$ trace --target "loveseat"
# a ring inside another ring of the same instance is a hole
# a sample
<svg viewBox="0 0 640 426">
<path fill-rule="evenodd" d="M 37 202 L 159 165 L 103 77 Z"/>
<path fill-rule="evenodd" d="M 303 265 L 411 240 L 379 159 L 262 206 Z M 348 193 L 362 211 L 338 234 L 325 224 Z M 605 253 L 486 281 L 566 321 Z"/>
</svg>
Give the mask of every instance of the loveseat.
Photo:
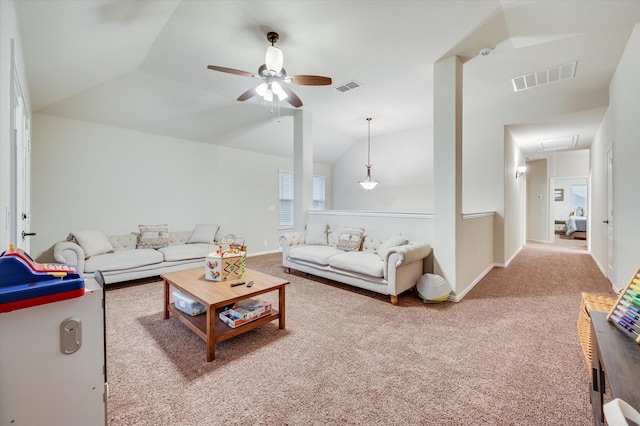
<svg viewBox="0 0 640 426">
<path fill-rule="evenodd" d="M 398 234 L 382 237 L 367 233 L 361 228 L 342 227 L 338 232 L 334 232 L 325 224 L 307 224 L 305 231 L 289 232 L 282 235 L 280 241 L 283 250 L 282 263 L 289 273 L 293 269 L 390 296 L 390 300 L 393 305 L 398 304 L 398 295 L 414 286 L 424 272 L 424 260 L 431 255 L 431 246 L 423 242 L 409 241 Z"/>
<path fill-rule="evenodd" d="M 227 235 L 217 224 L 201 224 L 189 231 L 169 232 L 167 225 L 139 225 L 139 233 L 106 236 L 100 230 L 75 231 L 70 233 L 67 240 L 56 243 L 54 247 L 54 257 L 57 262 L 74 265 L 85 278 L 92 277 L 95 271 L 100 270 L 108 284 L 155 276 L 174 271 L 202 267 L 204 272 L 204 260 L 210 249 L 210 241 L 219 241 Z"/>
</svg>

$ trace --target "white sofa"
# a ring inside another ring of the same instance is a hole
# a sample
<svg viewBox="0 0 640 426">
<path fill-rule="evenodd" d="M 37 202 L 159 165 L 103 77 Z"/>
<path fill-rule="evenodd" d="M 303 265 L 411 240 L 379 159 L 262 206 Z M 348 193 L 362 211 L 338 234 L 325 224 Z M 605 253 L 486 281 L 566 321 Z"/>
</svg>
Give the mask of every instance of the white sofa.
<svg viewBox="0 0 640 426">
<path fill-rule="evenodd" d="M 283 250 L 282 257 L 282 264 L 289 272 L 293 269 L 390 296 L 390 300 L 393 305 L 398 304 L 398 295 L 414 286 L 424 273 L 424 260 L 431 255 L 431 246 L 425 243 L 406 240 L 397 234 L 384 237 L 363 234 L 362 240 L 357 249 L 345 247 L 339 243 L 347 227 L 337 232 L 330 231 L 326 224 L 308 224 L 305 231 L 284 233 L 279 240 Z"/>
<path fill-rule="evenodd" d="M 164 247 L 152 248 L 141 244 L 140 233 L 131 233 L 106 237 L 99 231 L 89 231 L 71 232 L 69 240 L 57 242 L 54 247 L 54 258 L 58 262 L 75 265 L 85 278 L 92 277 L 95 271 L 100 270 L 108 284 L 155 276 L 170 272 L 200 267 L 205 268 L 204 260 L 210 249 L 209 241 L 219 241 L 227 235 L 216 225 L 199 225 L 192 231 L 166 232 Z"/>
</svg>

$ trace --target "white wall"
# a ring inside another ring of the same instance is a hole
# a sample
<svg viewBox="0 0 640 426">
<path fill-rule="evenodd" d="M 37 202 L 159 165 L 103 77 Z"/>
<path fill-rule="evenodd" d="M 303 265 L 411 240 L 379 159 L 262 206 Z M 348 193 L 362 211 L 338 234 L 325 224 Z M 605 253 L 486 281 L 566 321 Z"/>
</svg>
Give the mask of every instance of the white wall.
<svg viewBox="0 0 640 426">
<path fill-rule="evenodd" d="M 525 239 L 526 195 L 530 172 L 516 179 L 516 172 L 519 166 L 525 165 L 525 158 L 523 153 L 508 130 L 503 126 L 504 141 L 503 150 L 504 163 L 501 171 L 503 183 L 502 185 L 503 191 L 497 188 L 493 191 L 505 194 L 502 206 L 498 209 L 494 218 L 494 258 L 497 265 L 507 266 L 510 261 L 520 250 L 525 243 Z"/>
<path fill-rule="evenodd" d="M 358 183 L 366 176 L 367 144 L 366 137 L 348 150 L 333 166 L 334 186 L 333 190 L 334 198 L 333 202 L 335 210 L 356 210 L 388 212 L 433 212 L 433 127 L 423 127 L 389 135 L 375 135 L 375 117 L 372 122 L 371 151 L 372 177 L 381 183 L 372 191 L 364 191 Z"/>
<path fill-rule="evenodd" d="M 640 63 L 640 24 L 636 24 L 610 86 L 610 105 L 592 146 L 592 152 L 590 164 L 592 184 L 591 221 L 591 237 L 592 255 L 603 271 L 607 264 L 606 226 L 602 221 L 607 219 L 606 178 L 605 160 L 607 150 L 613 145 L 613 215 L 614 243 L 613 276 L 609 277 L 615 288 L 622 288 L 628 283 L 640 266 L 640 259 L 638 255 L 638 243 L 640 239 L 640 229 L 638 215 L 640 208 L 640 198 L 638 188 L 640 180 L 640 168 L 637 163 L 640 156 Z"/>
<path fill-rule="evenodd" d="M 138 224 L 168 223 L 170 231 L 191 230 L 197 223 L 217 223 L 225 229 L 245 238 L 250 254 L 279 250 L 278 209 L 278 169 L 292 170 L 294 160 L 186 140 L 137 132 L 85 122 L 64 119 L 36 113 L 33 118 L 32 229 L 38 233 L 32 242 L 32 254 L 38 256 L 73 230 L 100 229 L 108 235 L 135 232 Z M 327 176 L 327 208 L 331 208 L 331 166 L 314 164 L 314 173 Z"/>
<path fill-rule="evenodd" d="M 554 154 L 552 153 L 548 154 L 549 168 L 549 178 L 563 178 L 586 177 L 589 173 L 589 149 L 581 149 L 583 150 L 562 151 L 558 151 Z"/>
<path fill-rule="evenodd" d="M 365 235 L 384 237 L 399 234 L 410 240 L 425 242 L 431 245 L 434 239 L 434 230 L 433 213 L 399 213 L 352 211 L 334 211 L 307 211 L 307 223 L 328 224 L 331 232 L 338 232 L 344 227 L 360 227 L 365 229 Z"/>
</svg>

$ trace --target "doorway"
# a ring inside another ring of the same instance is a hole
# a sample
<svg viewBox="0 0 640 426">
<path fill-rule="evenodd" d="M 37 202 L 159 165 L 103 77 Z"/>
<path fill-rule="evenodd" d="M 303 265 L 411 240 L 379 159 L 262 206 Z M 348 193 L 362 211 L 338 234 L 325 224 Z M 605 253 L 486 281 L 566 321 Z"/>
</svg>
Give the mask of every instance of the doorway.
<svg viewBox="0 0 640 426">
<path fill-rule="evenodd" d="M 16 248 L 21 248 L 28 253 L 30 249 L 30 235 L 36 235 L 30 232 L 31 215 L 30 210 L 30 177 L 31 173 L 30 124 L 30 118 L 25 104 L 22 90 L 15 67 L 12 67 L 11 116 L 11 140 L 10 153 L 11 163 L 10 216 L 9 220 L 10 230 L 10 243 L 14 244 Z"/>
<path fill-rule="evenodd" d="M 575 240 L 583 242 L 574 244 L 577 245 L 587 247 L 588 233 L 589 202 L 588 198 L 589 190 L 587 177 L 575 177 L 571 178 L 553 178 L 550 180 L 551 186 L 551 212 L 553 225 L 552 230 L 555 241 L 568 240 Z"/>
</svg>

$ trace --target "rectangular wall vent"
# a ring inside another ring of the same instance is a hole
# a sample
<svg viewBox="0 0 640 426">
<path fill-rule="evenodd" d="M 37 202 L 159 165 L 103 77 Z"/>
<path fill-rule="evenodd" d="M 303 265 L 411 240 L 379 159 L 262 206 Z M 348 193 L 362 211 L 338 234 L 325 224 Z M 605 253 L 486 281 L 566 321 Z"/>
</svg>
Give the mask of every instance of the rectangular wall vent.
<svg viewBox="0 0 640 426">
<path fill-rule="evenodd" d="M 511 79 L 513 87 L 516 92 L 523 90 L 557 81 L 574 78 L 577 64 L 577 61 L 574 62 L 556 66 L 543 70 L 516 77 Z"/>
<path fill-rule="evenodd" d="M 540 140 L 541 151 L 550 151 L 554 150 L 575 148 L 577 144 L 578 139 L 578 135 L 574 135 L 570 136 L 567 136 Z"/>
<path fill-rule="evenodd" d="M 337 86 L 336 89 L 337 90 L 344 93 L 345 92 L 361 87 L 361 84 L 354 80 L 351 81 L 346 83 L 340 86 Z"/>
</svg>

